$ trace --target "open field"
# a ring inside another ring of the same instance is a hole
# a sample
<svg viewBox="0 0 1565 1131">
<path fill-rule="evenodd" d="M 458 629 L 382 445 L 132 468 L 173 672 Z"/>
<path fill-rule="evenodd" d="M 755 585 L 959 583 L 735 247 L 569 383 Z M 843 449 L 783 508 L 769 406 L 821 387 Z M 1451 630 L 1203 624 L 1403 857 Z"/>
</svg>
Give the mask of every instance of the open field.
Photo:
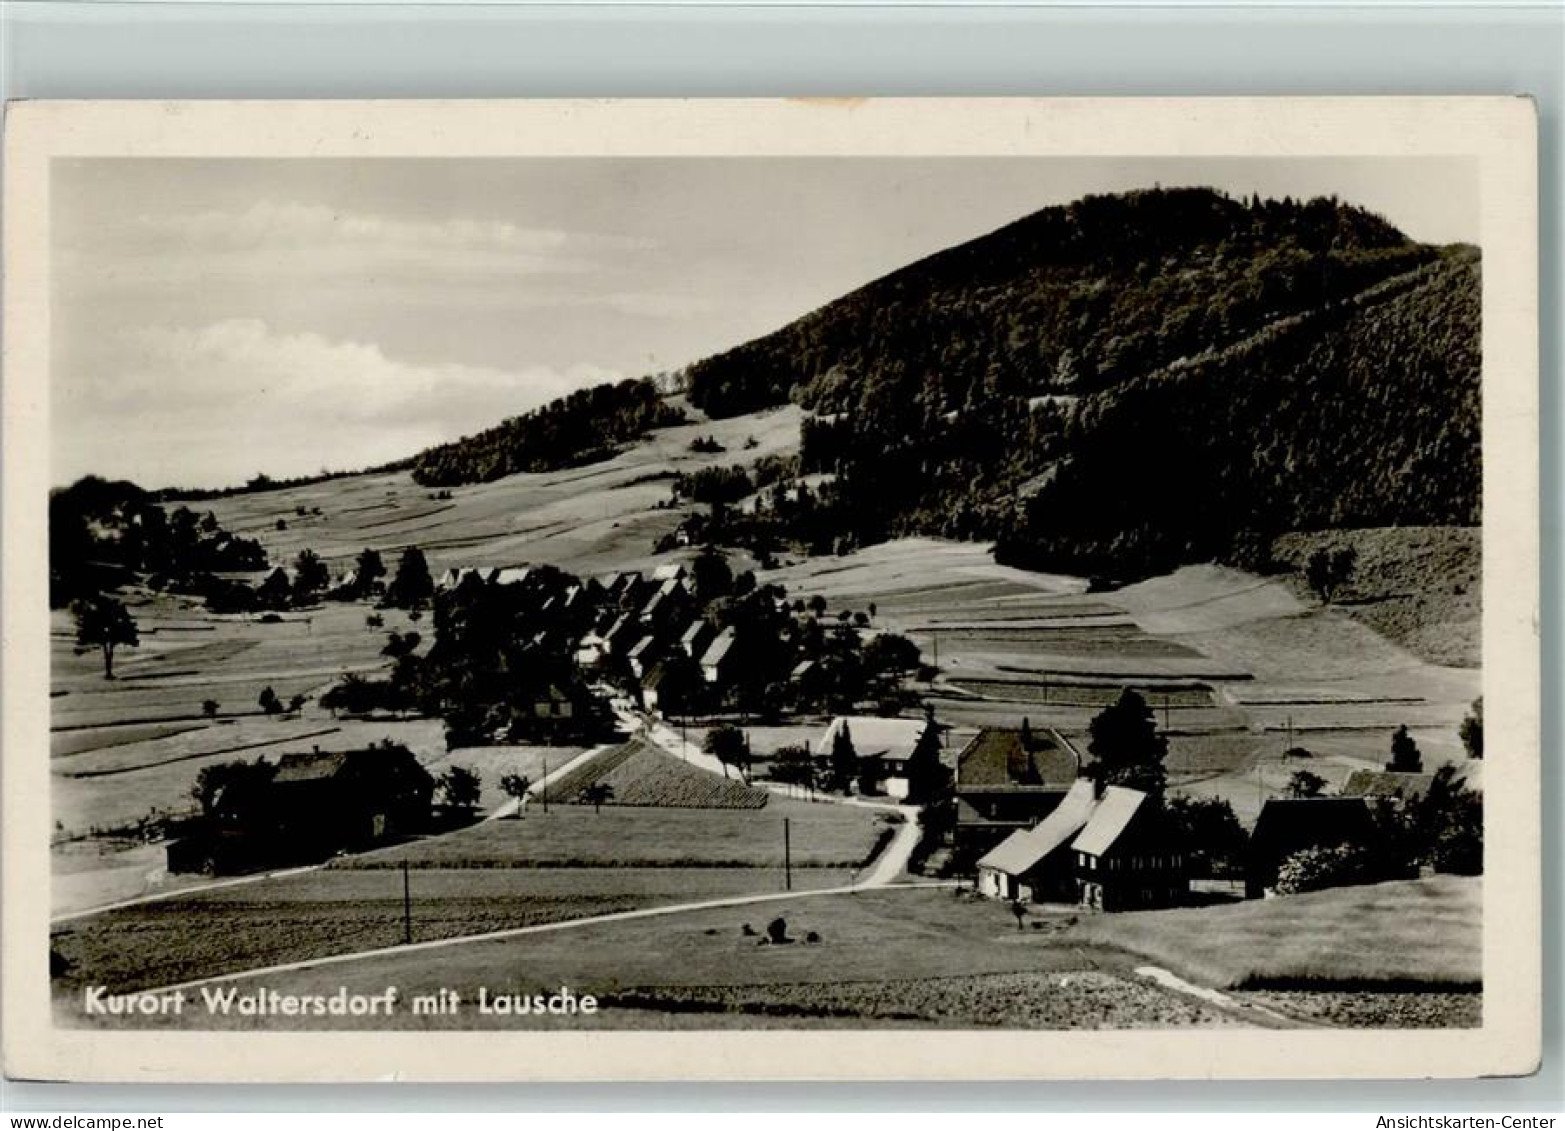
<svg viewBox="0 0 1565 1131">
<path fill-rule="evenodd" d="M 243 990 L 263 986 L 293 993 L 331 992 L 345 985 L 354 993 L 395 984 L 405 999 L 447 986 L 472 1003 L 481 987 L 489 993 L 536 992 L 564 985 L 604 1001 L 602 1014 L 552 1023 L 595 1028 L 678 1028 L 697 1018 L 703 1028 L 752 1025 L 767 1018 L 808 1025 L 1113 1028 L 1234 1024 L 1234 1018 L 1216 1008 L 1158 988 L 1133 975 L 1125 955 L 1080 944 L 1059 945 L 1059 921 L 1038 919 L 1041 930 L 1019 932 L 1005 906 L 936 889 L 893 889 L 783 900 L 758 906 L 713 909 L 456 946 L 430 954 L 413 951 L 234 983 Z M 437 1018 L 401 1014 L 394 1023 L 411 1027 L 551 1024 L 550 1018 L 484 1018 L 470 1006 L 461 1016 Z M 757 933 L 775 916 L 787 921 L 790 945 L 758 945 Z M 81 1023 L 73 986 L 58 986 L 62 1023 Z M 198 1026 L 245 1023 L 240 1018 L 212 1020 L 202 1011 L 177 1023 Z"/>
<path fill-rule="evenodd" d="M 725 420 L 704 420 L 657 431 L 609 461 L 548 473 L 515 475 L 492 483 L 451 488 L 452 499 L 435 501 L 404 472 L 344 478 L 307 486 L 198 502 L 193 508 L 213 510 L 224 527 L 260 540 L 274 561 L 291 561 L 301 548 L 310 547 L 339 571 L 366 545 L 392 552 L 414 543 L 425 552 L 435 573 L 454 566 L 506 566 L 545 561 L 582 575 L 645 566 L 653 561 L 652 543 L 679 524 L 686 507 L 659 508 L 671 497 L 671 475 L 707 467 L 747 464 L 765 456 L 791 453 L 797 449 L 802 411 L 792 406 Z M 691 440 L 711 435 L 728 451 L 708 454 L 688 451 Z M 274 528 L 279 518 L 288 525 L 282 532 Z M 757 446 L 743 450 L 752 436 Z"/>
<path fill-rule="evenodd" d="M 171 897 L 56 925 L 52 948 L 73 965 L 58 985 L 66 989 L 100 983 L 128 991 L 263 966 L 399 944 L 403 941 L 403 888 L 401 870 L 334 868 Z M 705 898 L 783 890 L 783 877 L 757 868 L 629 868 L 446 869 L 421 867 L 410 874 L 414 940 L 452 937 Z M 836 886 L 848 880 L 845 872 L 828 869 L 799 869 L 793 879 L 798 890 Z"/>
<path fill-rule="evenodd" d="M 874 627 L 908 634 L 941 672 L 933 685 L 917 685 L 952 732 L 952 750 L 978 726 L 1015 726 L 1024 718 L 1056 728 L 1084 749 L 1091 718 L 1124 686 L 1139 689 L 1170 736 L 1169 775 L 1175 791 L 1225 798 L 1248 825 L 1266 798 L 1282 793 L 1293 771 L 1306 767 L 1336 787 L 1355 770 L 1383 766 L 1395 727 L 1407 724 L 1430 770 L 1449 760 L 1469 768 L 1456 729 L 1481 687 L 1477 669 L 1434 665 L 1374 632 L 1354 606 L 1319 607 L 1288 577 L 1263 578 L 1224 567 L 1198 566 L 1109 592 L 1087 594 L 1081 582 L 999 567 L 983 547 L 909 538 L 837 558 L 793 563 L 775 574 L 797 596 L 821 593 L 836 606 L 876 609 Z M 1419 557 L 1417 547 L 1440 531 L 1354 531 L 1354 537 L 1388 560 L 1405 544 L 1399 578 L 1410 586 L 1418 575 L 1410 562 L 1427 561 L 1435 588 L 1447 587 L 1450 561 Z M 1366 587 L 1388 571 L 1367 555 Z M 1307 763 L 1282 758 L 1295 745 L 1311 751 Z M 1459 543 L 1471 532 L 1454 531 L 1448 537 Z"/>
<path fill-rule="evenodd" d="M 1127 913 L 1084 918 L 1070 930 L 1072 938 L 1118 947 L 1147 957 L 1200 984 L 1224 988 L 1281 990 L 1402 989 L 1430 986 L 1469 991 L 1481 982 L 1482 883 L 1478 878 L 1440 877 L 1345 888 L 1218 907 Z"/>
<path fill-rule="evenodd" d="M 535 799 L 523 818 L 488 821 L 445 835 L 338 859 L 332 869 L 399 868 L 405 859 L 414 868 L 476 869 L 605 868 L 639 867 L 700 869 L 728 867 L 782 870 L 784 860 L 783 821 L 790 821 L 792 858 L 795 866 L 855 870 L 869 861 L 879 844 L 888 820 L 870 809 L 821 802 L 813 803 L 773 796 L 763 809 L 694 809 L 605 806 L 596 814 L 590 806 L 552 804 L 546 814 Z"/>
</svg>

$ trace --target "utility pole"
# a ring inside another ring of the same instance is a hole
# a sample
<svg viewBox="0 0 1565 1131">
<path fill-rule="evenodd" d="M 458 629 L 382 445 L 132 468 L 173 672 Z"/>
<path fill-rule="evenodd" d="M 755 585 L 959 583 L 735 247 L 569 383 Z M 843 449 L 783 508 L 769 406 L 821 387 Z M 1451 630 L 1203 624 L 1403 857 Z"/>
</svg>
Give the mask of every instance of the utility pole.
<svg viewBox="0 0 1565 1131">
<path fill-rule="evenodd" d="M 549 770 L 547 757 L 543 761 L 543 776 L 540 784 L 542 792 L 542 803 L 544 815 L 548 813 L 548 782 Z"/>
<path fill-rule="evenodd" d="M 791 891 L 791 853 L 790 822 L 789 818 L 784 818 L 785 879 L 785 890 Z"/>
<path fill-rule="evenodd" d="M 404 945 L 412 945 L 412 929 L 409 866 L 405 858 L 402 862 L 403 885 L 404 935 Z"/>
</svg>

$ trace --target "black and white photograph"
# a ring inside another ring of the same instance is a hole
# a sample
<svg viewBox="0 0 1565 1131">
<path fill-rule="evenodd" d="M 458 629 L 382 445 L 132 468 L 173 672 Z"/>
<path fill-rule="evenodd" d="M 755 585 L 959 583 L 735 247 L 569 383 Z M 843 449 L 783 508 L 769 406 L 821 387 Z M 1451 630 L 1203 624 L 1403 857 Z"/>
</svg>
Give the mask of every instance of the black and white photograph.
<svg viewBox="0 0 1565 1131">
<path fill-rule="evenodd" d="M 510 137 L 491 154 L 163 152 L 53 153 L 47 163 L 46 289 L 32 457 L 46 575 L 29 598 L 47 626 L 39 747 L 6 745 L 42 790 L 28 797 L 48 989 L 42 1025 L 71 1038 L 275 1033 L 716 1035 L 1180 1033 L 1184 1047 L 1482 1035 L 1498 1011 L 1537 1006 L 1496 998 L 1484 944 L 1499 900 L 1536 939 L 1536 811 L 1518 810 L 1502 855 L 1486 793 L 1538 773 L 1526 635 L 1488 607 L 1499 584 L 1513 614 L 1537 565 L 1527 532 L 1497 561 L 1495 467 L 1537 490 L 1529 371 L 1497 393 L 1488 324 L 1496 288 L 1484 154 L 1447 150 L 1053 152 L 1034 148 L 694 152 L 584 144 L 567 154 Z M 1521 679 L 1496 693 L 1495 665 L 1520 653 Z M 547 1075 L 560 1064 L 505 1062 L 492 1072 Z M 901 1076 L 889 1057 L 839 1071 Z M 1148 1053 L 1116 1068 L 1156 1073 Z"/>
</svg>

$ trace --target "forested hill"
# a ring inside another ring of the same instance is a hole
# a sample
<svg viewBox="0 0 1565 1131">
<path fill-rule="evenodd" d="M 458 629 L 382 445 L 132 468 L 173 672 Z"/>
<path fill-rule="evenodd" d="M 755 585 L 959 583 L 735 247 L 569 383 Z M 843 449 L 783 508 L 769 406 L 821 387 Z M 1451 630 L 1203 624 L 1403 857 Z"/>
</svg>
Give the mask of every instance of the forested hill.
<svg viewBox="0 0 1565 1131">
<path fill-rule="evenodd" d="M 1438 248 L 1411 242 L 1382 218 L 1335 200 L 1236 200 L 1203 188 L 1092 197 L 1047 210 L 886 276 L 775 332 L 693 365 L 688 376 L 691 403 L 718 417 L 794 400 L 817 415 L 805 424 L 802 470 L 836 472 L 835 484 L 809 510 L 810 541 L 832 531 L 853 541 L 916 532 L 998 539 L 1007 559 L 1040 566 L 1131 573 L 1225 553 L 1281 530 L 1310 526 L 1469 523 L 1478 521 L 1478 256 L 1473 248 Z"/>
<path fill-rule="evenodd" d="M 520 472 L 541 472 L 588 463 L 613 455 L 616 445 L 639 438 L 646 430 L 682 422 L 684 413 L 667 403 L 654 380 L 634 379 L 590 387 L 573 393 L 479 433 L 423 451 L 411 460 L 412 477 L 423 486 L 447 486 L 490 481 Z"/>
</svg>

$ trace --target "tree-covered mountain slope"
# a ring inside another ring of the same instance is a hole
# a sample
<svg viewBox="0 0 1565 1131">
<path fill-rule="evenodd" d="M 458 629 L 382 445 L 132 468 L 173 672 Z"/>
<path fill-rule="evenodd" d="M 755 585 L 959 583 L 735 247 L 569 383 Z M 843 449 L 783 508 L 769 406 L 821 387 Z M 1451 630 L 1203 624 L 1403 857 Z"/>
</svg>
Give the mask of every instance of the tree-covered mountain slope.
<svg viewBox="0 0 1565 1131">
<path fill-rule="evenodd" d="M 770 335 L 693 365 L 687 377 L 691 403 L 717 417 L 792 400 L 813 411 L 802 433 L 801 471 L 835 473 L 816 497 L 730 526 L 730 536 L 848 544 L 904 533 L 993 538 L 1014 563 L 1125 575 L 1243 550 L 1289 528 L 1478 521 L 1479 270 L 1476 250 L 1415 244 L 1378 216 L 1333 200 L 1240 201 L 1200 188 L 1090 198 L 1040 213 L 886 276 Z"/>
</svg>

